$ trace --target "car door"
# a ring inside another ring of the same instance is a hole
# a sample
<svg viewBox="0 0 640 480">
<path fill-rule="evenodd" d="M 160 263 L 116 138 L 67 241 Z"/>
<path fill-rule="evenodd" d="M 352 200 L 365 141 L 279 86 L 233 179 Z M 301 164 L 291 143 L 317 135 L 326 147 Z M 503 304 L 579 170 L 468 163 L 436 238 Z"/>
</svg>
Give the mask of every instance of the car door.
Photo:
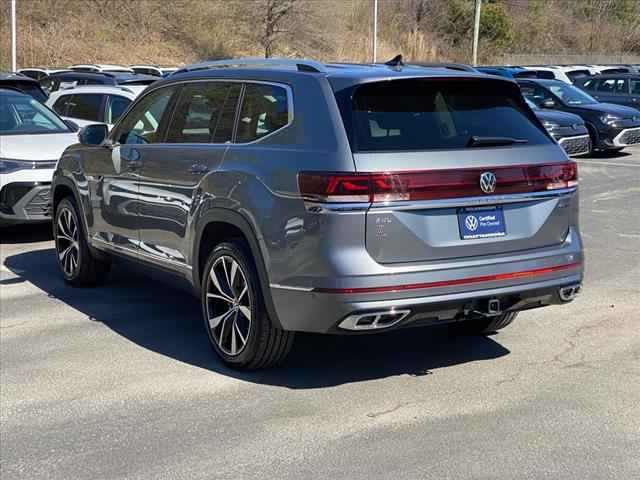
<svg viewBox="0 0 640 480">
<path fill-rule="evenodd" d="M 191 243 L 187 236 L 200 196 L 199 185 L 207 173 L 216 170 L 223 160 L 233 133 L 237 105 L 242 87 L 240 83 L 217 81 L 201 81 L 187 84 L 182 88 L 167 129 L 165 142 L 162 146 L 162 155 L 149 155 L 145 152 L 141 155 L 142 167 L 140 175 L 140 254 L 157 263 L 174 268 L 186 268 L 190 254 Z"/>
<path fill-rule="evenodd" d="M 170 111 L 170 107 L 176 87 L 166 87 L 150 93 L 140 100 L 119 123 L 111 133 L 106 145 L 92 148 L 85 158 L 85 165 L 92 208 L 92 223 L 90 233 L 93 239 L 121 252 L 137 254 L 139 242 L 139 224 L 138 209 L 139 178 L 143 158 L 149 159 L 163 154 L 158 150 L 158 142 L 165 127 L 165 112 Z"/>
</svg>

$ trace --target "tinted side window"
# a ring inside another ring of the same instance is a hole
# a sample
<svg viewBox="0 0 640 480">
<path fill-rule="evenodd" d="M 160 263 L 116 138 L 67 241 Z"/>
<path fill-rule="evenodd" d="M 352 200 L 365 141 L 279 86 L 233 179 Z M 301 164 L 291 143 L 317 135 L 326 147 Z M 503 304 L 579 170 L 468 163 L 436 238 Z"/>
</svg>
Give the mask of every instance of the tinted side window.
<svg viewBox="0 0 640 480">
<path fill-rule="evenodd" d="M 123 119 L 115 137 L 117 142 L 123 144 L 141 144 L 156 143 L 160 141 L 158 137 L 160 130 L 163 117 L 168 107 L 175 92 L 175 87 L 169 87 L 154 92 L 144 97 Z"/>
<path fill-rule="evenodd" d="M 632 95 L 640 95 L 640 80 L 631 80 L 631 86 L 630 91 Z"/>
<path fill-rule="evenodd" d="M 68 104 L 67 116 L 80 119 L 101 122 L 103 121 L 103 105 L 104 95 L 100 94 L 80 94 L 76 95 L 73 95 Z"/>
<path fill-rule="evenodd" d="M 623 79 L 618 79 L 616 82 L 615 89 L 615 93 L 618 94 L 627 94 L 628 92 L 628 85 L 627 80 Z"/>
<path fill-rule="evenodd" d="M 71 97 L 70 95 L 63 95 L 57 99 L 52 108 L 55 112 L 62 116 L 66 116 L 66 109 L 69 101 Z"/>
<path fill-rule="evenodd" d="M 588 90 L 594 90 L 595 88 L 596 83 L 597 83 L 595 79 L 590 79 L 588 80 L 587 80 L 582 84 L 583 88 L 587 89 Z"/>
<path fill-rule="evenodd" d="M 167 133 L 167 143 L 210 143 L 215 131 L 223 108 L 225 103 L 230 85 L 222 82 L 206 82 L 187 85 L 183 88 Z"/>
<path fill-rule="evenodd" d="M 246 87 L 238 125 L 237 142 L 242 143 L 251 142 L 271 133 L 287 125 L 289 121 L 289 109 L 286 89 L 278 86 L 257 84 L 247 84 Z"/>
<path fill-rule="evenodd" d="M 212 140 L 213 143 L 224 143 L 232 140 L 234 126 L 237 107 L 241 91 L 241 85 L 236 83 L 230 85 L 230 87 L 215 130 L 213 133 Z"/>
<path fill-rule="evenodd" d="M 131 102 L 128 98 L 117 95 L 109 95 L 107 98 L 107 103 L 105 119 L 105 123 L 114 124 L 127 109 Z"/>
</svg>

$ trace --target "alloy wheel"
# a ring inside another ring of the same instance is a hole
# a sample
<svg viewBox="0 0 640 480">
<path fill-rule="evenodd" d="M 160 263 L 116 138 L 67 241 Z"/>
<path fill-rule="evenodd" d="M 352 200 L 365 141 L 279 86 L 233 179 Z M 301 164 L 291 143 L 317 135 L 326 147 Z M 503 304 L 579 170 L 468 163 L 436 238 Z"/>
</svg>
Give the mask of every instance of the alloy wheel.
<svg viewBox="0 0 640 480">
<path fill-rule="evenodd" d="M 79 231 L 76 219 L 73 213 L 68 208 L 63 208 L 58 217 L 56 232 L 56 236 L 58 259 L 61 267 L 67 277 L 72 277 L 78 268 L 79 262 Z"/>
<path fill-rule="evenodd" d="M 248 341 L 252 323 L 252 308 L 251 297 L 245 273 L 239 263 L 232 257 L 226 255 L 218 258 L 214 261 L 208 276 L 206 292 L 206 311 L 208 324 L 213 338 L 219 349 L 229 356 L 237 356 L 243 351 Z"/>
</svg>

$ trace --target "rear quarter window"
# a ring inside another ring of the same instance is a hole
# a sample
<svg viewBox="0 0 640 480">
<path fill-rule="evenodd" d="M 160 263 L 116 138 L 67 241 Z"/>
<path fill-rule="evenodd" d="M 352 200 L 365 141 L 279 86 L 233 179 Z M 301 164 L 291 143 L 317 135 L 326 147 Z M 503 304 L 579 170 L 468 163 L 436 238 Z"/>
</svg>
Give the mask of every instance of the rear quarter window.
<svg viewBox="0 0 640 480">
<path fill-rule="evenodd" d="M 524 109 L 522 99 L 507 93 L 502 83 L 494 81 L 435 81 L 428 79 L 411 79 L 366 84 L 356 87 L 350 107 L 340 106 L 354 151 L 381 151 L 451 149 L 466 148 L 472 136 L 485 137 L 510 137 L 526 141 L 527 145 L 548 144 L 550 140 Z"/>
</svg>

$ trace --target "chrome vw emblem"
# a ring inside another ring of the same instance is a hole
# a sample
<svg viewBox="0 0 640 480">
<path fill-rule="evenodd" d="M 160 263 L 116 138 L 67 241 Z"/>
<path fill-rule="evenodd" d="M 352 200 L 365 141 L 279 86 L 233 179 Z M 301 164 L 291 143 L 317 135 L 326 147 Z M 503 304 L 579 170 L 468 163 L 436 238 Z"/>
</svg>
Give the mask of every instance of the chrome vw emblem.
<svg viewBox="0 0 640 480">
<path fill-rule="evenodd" d="M 480 187 L 483 192 L 487 194 L 495 192 L 497 180 L 495 175 L 491 172 L 483 172 L 480 177 Z"/>
<path fill-rule="evenodd" d="M 472 215 L 468 215 L 465 219 L 465 226 L 471 231 L 475 231 L 478 227 L 478 218 Z"/>
</svg>

